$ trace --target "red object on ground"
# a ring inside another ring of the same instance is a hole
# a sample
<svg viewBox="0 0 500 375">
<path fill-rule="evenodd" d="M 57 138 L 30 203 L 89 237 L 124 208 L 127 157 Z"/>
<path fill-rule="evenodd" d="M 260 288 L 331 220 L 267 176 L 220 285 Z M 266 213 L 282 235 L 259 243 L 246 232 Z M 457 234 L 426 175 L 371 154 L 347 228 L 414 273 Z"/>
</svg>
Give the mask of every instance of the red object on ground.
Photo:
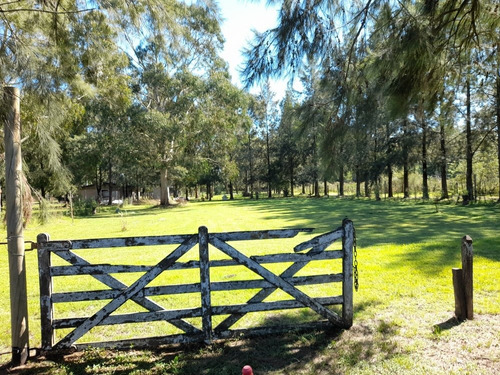
<svg viewBox="0 0 500 375">
<path fill-rule="evenodd" d="M 253 372 L 252 368 L 248 365 L 245 365 L 242 370 L 242 375 L 254 375 Z"/>
</svg>

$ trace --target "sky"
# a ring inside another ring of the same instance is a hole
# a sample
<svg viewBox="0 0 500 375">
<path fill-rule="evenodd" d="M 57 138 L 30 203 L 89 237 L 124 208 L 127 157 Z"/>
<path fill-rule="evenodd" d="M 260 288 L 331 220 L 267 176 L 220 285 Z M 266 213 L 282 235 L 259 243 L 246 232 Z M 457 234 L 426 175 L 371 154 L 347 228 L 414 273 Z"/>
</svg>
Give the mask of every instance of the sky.
<svg viewBox="0 0 500 375">
<path fill-rule="evenodd" d="M 222 24 L 222 32 L 226 40 L 222 54 L 222 58 L 228 62 L 233 83 L 239 87 L 243 87 L 238 71 L 239 66 L 241 68 L 244 62 L 242 54 L 243 49 L 248 46 L 248 42 L 252 40 L 253 36 L 252 30 L 256 30 L 262 32 L 274 27 L 277 23 L 278 7 L 266 7 L 266 0 L 255 1 L 241 0 L 218 0 L 222 16 L 224 20 Z M 286 89 L 286 82 L 282 80 L 278 81 L 271 81 L 271 88 L 276 94 L 277 99 L 283 97 Z M 253 87 L 250 92 L 255 93 L 259 92 L 259 87 Z"/>
</svg>

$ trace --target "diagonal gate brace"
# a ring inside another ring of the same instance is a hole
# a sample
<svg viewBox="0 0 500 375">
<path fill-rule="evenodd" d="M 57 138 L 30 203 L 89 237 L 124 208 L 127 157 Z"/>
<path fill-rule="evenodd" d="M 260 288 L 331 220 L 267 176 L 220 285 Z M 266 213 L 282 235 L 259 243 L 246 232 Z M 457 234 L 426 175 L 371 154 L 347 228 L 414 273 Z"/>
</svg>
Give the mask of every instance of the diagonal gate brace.
<svg viewBox="0 0 500 375">
<path fill-rule="evenodd" d="M 311 250 L 307 252 L 307 255 L 315 255 L 320 253 L 326 249 L 329 245 L 342 236 L 342 232 L 339 237 L 328 236 L 328 240 L 326 242 L 322 237 L 322 241 L 312 242 L 316 239 L 322 236 L 318 236 L 309 241 L 300 244 L 295 247 L 295 252 L 300 246 L 300 250 L 313 247 Z M 244 313 L 237 313 L 231 315 L 222 321 L 215 329 L 218 333 L 228 329 L 244 316 Z M 295 262 L 279 275 L 279 278 L 290 278 L 292 277 L 309 263 L 309 261 L 302 261 L 298 262 Z M 275 287 L 270 287 L 262 289 L 245 303 L 260 303 L 279 288 Z M 306 244 L 307 247 L 301 247 Z"/>
<path fill-rule="evenodd" d="M 98 325 L 107 317 L 121 306 L 141 290 L 154 279 L 164 271 L 173 265 L 178 259 L 192 248 L 198 241 L 198 237 L 195 235 L 186 240 L 171 253 L 125 290 L 115 299 L 110 302 L 92 316 L 86 319 L 81 325 L 76 328 L 55 345 L 54 348 L 56 350 L 70 347 L 74 342 L 80 338 L 91 329 Z"/>
<path fill-rule="evenodd" d="M 127 288 L 128 286 L 108 274 L 92 274 L 93 277 L 107 286 L 115 290 L 122 290 Z M 163 311 L 164 309 L 162 306 L 145 297 L 133 296 L 130 299 L 144 308 L 152 312 Z M 92 264 L 73 252 L 69 251 L 67 252 L 58 252 L 57 255 L 73 265 L 90 265 Z M 166 320 L 171 324 L 187 333 L 200 333 L 202 331 L 181 319 Z"/>
<path fill-rule="evenodd" d="M 216 237 L 212 237 L 210 243 L 238 262 L 259 275 L 272 284 L 281 289 L 293 297 L 305 306 L 310 308 L 314 311 L 334 324 L 341 326 L 344 324 L 342 320 L 339 316 L 316 301 L 301 291 L 285 280 L 271 272 L 255 261 L 244 255 L 230 245 Z"/>
</svg>

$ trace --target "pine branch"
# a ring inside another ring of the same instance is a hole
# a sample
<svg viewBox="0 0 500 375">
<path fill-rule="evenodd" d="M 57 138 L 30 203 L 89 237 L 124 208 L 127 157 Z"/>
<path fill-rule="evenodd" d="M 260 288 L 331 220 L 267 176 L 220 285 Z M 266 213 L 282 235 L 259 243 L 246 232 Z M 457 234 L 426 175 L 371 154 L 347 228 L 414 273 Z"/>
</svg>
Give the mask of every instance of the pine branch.
<svg viewBox="0 0 500 375">
<path fill-rule="evenodd" d="M 69 11 L 55 11 L 43 9 L 27 8 L 23 8 L 9 9 L 5 10 L 0 8 L 0 13 L 7 13 L 24 12 L 45 13 L 55 15 L 60 15 L 77 14 L 86 12 L 90 12 L 98 9 L 99 8 L 79 9 L 81 10 Z"/>
</svg>

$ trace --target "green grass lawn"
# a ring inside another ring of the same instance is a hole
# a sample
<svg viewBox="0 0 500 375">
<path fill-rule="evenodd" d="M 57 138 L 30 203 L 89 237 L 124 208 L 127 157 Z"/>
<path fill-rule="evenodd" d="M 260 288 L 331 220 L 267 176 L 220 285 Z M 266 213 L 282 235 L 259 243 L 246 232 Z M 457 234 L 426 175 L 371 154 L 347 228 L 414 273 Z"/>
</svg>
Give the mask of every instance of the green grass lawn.
<svg viewBox="0 0 500 375">
<path fill-rule="evenodd" d="M 468 206 L 415 201 L 388 201 L 296 198 L 288 199 L 195 202 L 169 209 L 161 209 L 149 206 L 127 206 L 119 214 L 109 208 L 92 217 L 71 219 L 59 213 L 46 225 L 30 224 L 24 235 L 27 240 L 35 240 L 38 233 L 49 233 L 52 240 L 196 233 L 199 226 L 205 225 L 212 232 L 314 227 L 314 234 L 303 234 L 297 239 L 278 242 L 289 249 L 300 240 L 337 228 L 345 217 L 351 218 L 357 228 L 360 290 L 354 294 L 354 325 L 349 331 L 315 332 L 307 334 L 291 333 L 282 337 L 232 340 L 207 347 L 191 347 L 172 350 L 123 352 L 93 350 L 52 361 L 40 359 L 18 373 L 107 373 L 238 374 L 246 361 L 252 365 L 256 374 L 348 374 L 395 373 L 429 374 L 472 373 L 487 374 L 500 372 L 500 207 L 491 203 Z M 474 301 L 475 319 L 458 325 L 452 320 L 454 308 L 451 268 L 460 266 L 460 239 L 466 233 L 474 239 Z M 37 258 L 35 252 L 27 252 L 27 260 L 31 347 L 40 347 L 40 337 Z M 0 352 L 10 351 L 10 320 L 7 251 L 4 245 L 0 261 Z M 251 253 L 275 249 L 275 242 L 265 241 L 265 245 L 243 244 L 242 248 Z M 123 265 L 139 261 L 132 251 L 122 251 Z M 153 262 L 157 255 L 143 256 L 140 261 Z M 279 316 L 294 321 L 296 317 L 287 312 Z M 244 296 L 220 296 L 221 299 L 244 299 Z M 8 354 L 0 357 L 1 363 L 11 359 Z M 61 306 L 59 313 L 72 315 Z M 190 277 L 184 273 L 179 279 Z M 185 304 L 192 303 L 187 296 Z"/>
</svg>

